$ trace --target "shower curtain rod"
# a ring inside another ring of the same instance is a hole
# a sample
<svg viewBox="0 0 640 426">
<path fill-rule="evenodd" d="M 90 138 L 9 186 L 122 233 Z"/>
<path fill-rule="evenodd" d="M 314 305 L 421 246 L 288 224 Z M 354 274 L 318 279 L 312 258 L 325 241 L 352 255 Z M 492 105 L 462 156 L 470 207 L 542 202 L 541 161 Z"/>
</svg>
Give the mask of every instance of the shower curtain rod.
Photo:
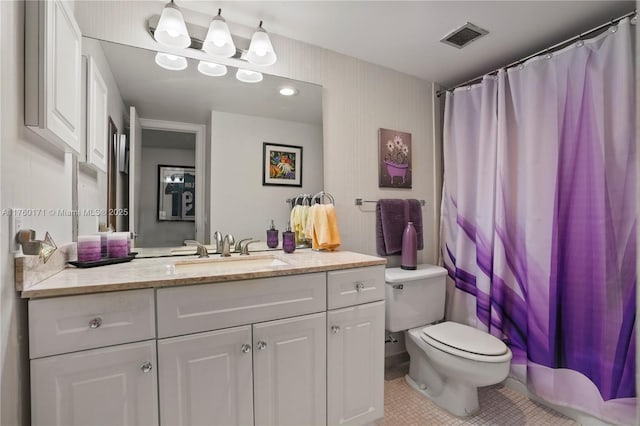
<svg viewBox="0 0 640 426">
<path fill-rule="evenodd" d="M 481 81 L 484 76 L 496 73 L 501 69 L 507 69 L 519 65 L 536 56 L 558 50 L 574 42 L 603 29 L 611 25 L 615 25 L 623 19 L 632 16 L 636 14 L 636 9 L 615 19 L 613 19 L 605 23 L 575 36 L 552 46 L 541 50 L 522 59 L 512 62 L 505 66 L 503 66 L 490 72 L 466 81 L 447 89 L 437 91 L 435 96 L 439 97 L 444 93 L 448 91 L 452 91 L 457 88 L 472 84 Z"/>
</svg>

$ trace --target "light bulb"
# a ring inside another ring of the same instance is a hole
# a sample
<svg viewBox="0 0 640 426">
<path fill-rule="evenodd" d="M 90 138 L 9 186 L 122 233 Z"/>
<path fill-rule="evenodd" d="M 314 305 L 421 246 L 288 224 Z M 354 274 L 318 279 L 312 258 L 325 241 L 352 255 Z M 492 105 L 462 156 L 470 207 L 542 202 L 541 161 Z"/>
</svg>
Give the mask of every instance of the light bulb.
<svg viewBox="0 0 640 426">
<path fill-rule="evenodd" d="M 223 57 L 231 57 L 236 54 L 236 48 L 233 41 L 227 23 L 221 15 L 221 11 L 219 8 L 219 14 L 212 19 L 204 42 L 202 48 L 207 53 Z"/>
<path fill-rule="evenodd" d="M 236 73 L 236 78 L 240 81 L 247 83 L 255 83 L 259 82 L 263 80 L 263 76 L 261 73 L 249 70 L 243 69 L 238 69 Z"/>
<path fill-rule="evenodd" d="M 262 21 L 252 37 L 247 55 L 247 60 L 251 63 L 257 65 L 262 65 L 266 66 L 274 64 L 276 62 L 277 58 L 268 34 L 262 27 Z"/>
<path fill-rule="evenodd" d="M 156 64 L 165 69 L 174 71 L 178 71 L 186 69 L 188 65 L 186 58 L 166 53 L 158 52 L 155 57 Z"/>
<path fill-rule="evenodd" d="M 163 45 L 174 48 L 185 48 L 190 46 L 191 42 L 182 13 L 176 5 L 171 2 L 165 6 L 163 10 L 157 26 L 154 32 L 154 39 Z"/>
<path fill-rule="evenodd" d="M 214 77 L 218 77 L 223 76 L 227 74 L 227 67 L 224 65 L 204 61 L 200 61 L 198 65 L 198 71 L 203 74 L 209 76 Z"/>
</svg>

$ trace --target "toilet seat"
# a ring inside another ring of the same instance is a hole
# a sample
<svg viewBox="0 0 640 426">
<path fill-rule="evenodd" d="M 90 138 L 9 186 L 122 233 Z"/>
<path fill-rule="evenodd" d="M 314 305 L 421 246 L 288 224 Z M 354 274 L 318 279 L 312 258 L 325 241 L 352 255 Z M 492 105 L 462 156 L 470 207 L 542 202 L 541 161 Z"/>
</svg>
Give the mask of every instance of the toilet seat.
<svg viewBox="0 0 640 426">
<path fill-rule="evenodd" d="M 485 362 L 503 362 L 507 358 L 511 359 L 511 354 L 506 345 L 499 339 L 489 334 L 466 325 L 453 322 L 444 322 L 437 324 L 425 327 L 421 330 L 420 337 L 424 342 L 442 351 L 470 360 Z"/>
</svg>

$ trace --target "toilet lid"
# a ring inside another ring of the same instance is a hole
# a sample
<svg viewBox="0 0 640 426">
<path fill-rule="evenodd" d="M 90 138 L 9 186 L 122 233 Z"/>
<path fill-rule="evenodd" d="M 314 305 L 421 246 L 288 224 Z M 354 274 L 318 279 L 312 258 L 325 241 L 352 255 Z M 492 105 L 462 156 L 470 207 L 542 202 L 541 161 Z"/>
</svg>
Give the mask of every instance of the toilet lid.
<svg viewBox="0 0 640 426">
<path fill-rule="evenodd" d="M 499 339 L 489 334 L 466 325 L 449 321 L 426 327 L 423 330 L 423 335 L 446 346 L 470 353 L 488 356 L 495 356 L 504 355 L 507 351 L 507 346 Z"/>
</svg>

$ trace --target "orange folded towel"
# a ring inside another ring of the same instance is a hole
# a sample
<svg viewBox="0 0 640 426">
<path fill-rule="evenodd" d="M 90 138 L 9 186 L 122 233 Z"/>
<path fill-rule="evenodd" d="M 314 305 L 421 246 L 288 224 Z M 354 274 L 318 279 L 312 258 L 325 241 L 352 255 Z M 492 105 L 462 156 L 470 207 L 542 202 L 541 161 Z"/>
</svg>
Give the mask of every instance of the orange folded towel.
<svg viewBox="0 0 640 426">
<path fill-rule="evenodd" d="M 315 204 L 309 211 L 309 218 L 308 222 L 311 226 L 312 248 L 318 250 L 327 250 L 332 251 L 338 248 L 341 243 L 335 207 L 330 204 L 323 205 L 321 204 Z"/>
</svg>

